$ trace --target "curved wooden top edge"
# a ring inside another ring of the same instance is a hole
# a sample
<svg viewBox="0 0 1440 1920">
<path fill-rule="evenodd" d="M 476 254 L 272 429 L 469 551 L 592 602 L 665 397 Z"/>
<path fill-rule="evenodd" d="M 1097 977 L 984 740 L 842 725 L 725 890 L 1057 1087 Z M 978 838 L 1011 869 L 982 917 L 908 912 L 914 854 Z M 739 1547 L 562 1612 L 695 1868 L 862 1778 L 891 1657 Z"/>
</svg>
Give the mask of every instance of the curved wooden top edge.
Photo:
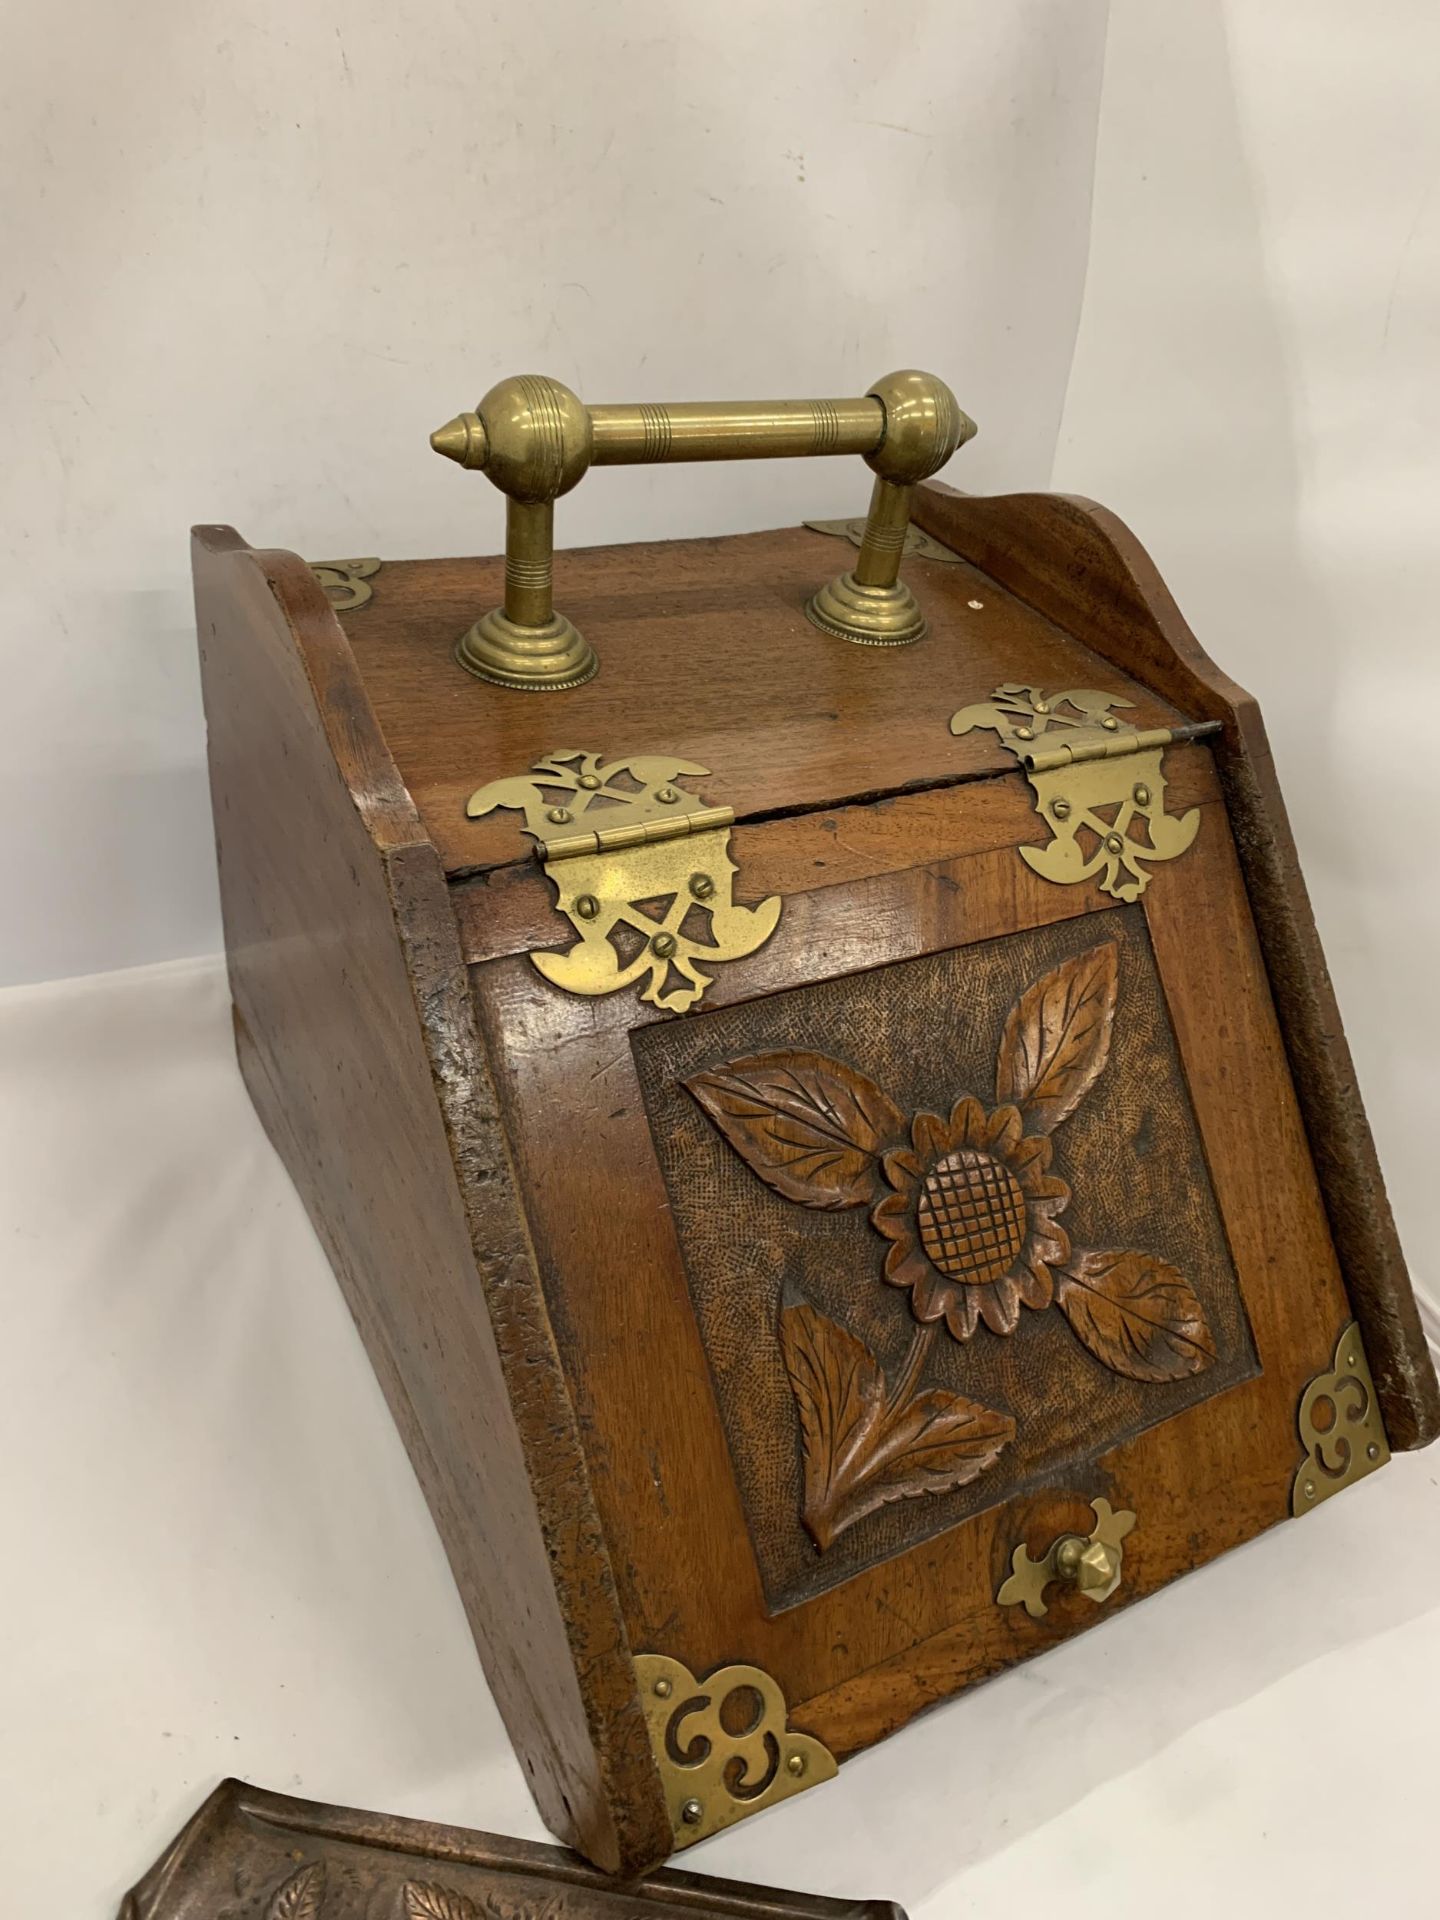
<svg viewBox="0 0 1440 1920">
<path fill-rule="evenodd" d="M 342 625 L 311 567 L 298 555 L 286 549 L 255 549 L 232 526 L 202 523 L 190 530 L 198 585 L 203 563 L 244 568 L 259 578 L 291 632 L 314 695 L 317 712 L 338 767 L 371 838 L 382 851 L 432 844 L 385 740 Z"/>
<path fill-rule="evenodd" d="M 920 526 L 1105 659 L 1196 718 L 1223 722 L 1213 750 L 1291 1068 L 1346 1285 L 1367 1347 L 1389 1438 L 1398 1449 L 1417 1448 L 1440 1436 L 1440 1390 L 1417 1308 L 1258 705 L 1201 647 L 1140 540 L 1114 513 L 1082 497 L 1057 494 L 970 496 L 933 481 L 916 489 L 914 518 Z"/>
<path fill-rule="evenodd" d="M 1136 628 L 1123 636 L 1134 656 L 1129 670 L 1199 719 L 1220 718 L 1256 705 L 1251 695 L 1219 667 L 1197 639 L 1141 541 L 1116 513 L 1083 496 L 1055 492 L 972 497 L 934 480 L 916 489 L 916 522 L 947 545 L 963 542 L 955 550 L 1089 645 L 1095 645 L 1096 632 L 1134 621 Z M 1145 646 L 1145 630 L 1152 630 L 1164 649 Z M 1070 623 L 1073 618 L 1084 623 L 1078 632 Z M 1147 666 L 1163 678 L 1147 678 Z"/>
</svg>

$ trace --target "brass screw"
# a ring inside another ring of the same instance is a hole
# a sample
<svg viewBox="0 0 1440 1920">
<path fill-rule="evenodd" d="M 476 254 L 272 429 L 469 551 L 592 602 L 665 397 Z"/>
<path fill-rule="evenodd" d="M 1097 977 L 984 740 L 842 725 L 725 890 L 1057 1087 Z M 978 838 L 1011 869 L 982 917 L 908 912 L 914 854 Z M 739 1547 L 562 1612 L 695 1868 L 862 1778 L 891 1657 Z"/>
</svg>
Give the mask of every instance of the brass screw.
<svg viewBox="0 0 1440 1920">
<path fill-rule="evenodd" d="M 1033 729 L 1028 726 L 1022 725 L 1015 728 L 1016 737 L 1027 741 L 1034 738 L 1034 734 Z"/>
<path fill-rule="evenodd" d="M 692 1798 L 684 1803 L 681 1810 L 681 1817 L 683 1822 L 689 1825 L 696 1825 L 700 1823 L 703 1817 L 703 1804 L 697 1799 Z"/>
<path fill-rule="evenodd" d="M 697 872 L 691 875 L 689 881 L 689 891 L 696 900 L 705 901 L 713 897 L 715 890 L 715 881 L 707 874 Z"/>
<path fill-rule="evenodd" d="M 1142 783 L 1136 785 L 1133 790 L 1133 799 L 1137 805 L 1144 807 L 1150 805 L 1151 795 L 1150 790 L 1147 785 Z"/>
<path fill-rule="evenodd" d="M 1043 700 L 1037 700 L 1034 704 L 1033 710 L 1036 715 L 1047 715 L 1050 710 L 1050 706 L 1048 702 Z"/>
<path fill-rule="evenodd" d="M 581 775 L 578 781 L 578 786 L 584 790 L 591 791 L 599 789 L 602 784 L 601 779 L 593 774 Z"/>
<path fill-rule="evenodd" d="M 1062 797 L 1054 800 L 1051 810 L 1054 817 L 1060 820 L 1068 818 L 1072 810 L 1070 802 Z"/>
<path fill-rule="evenodd" d="M 673 1684 L 670 1679 L 662 1677 L 655 1681 L 653 1691 L 656 1696 L 662 1699 L 669 1698 L 673 1691 Z"/>
<path fill-rule="evenodd" d="M 574 903 L 574 910 L 583 919 L 588 921 L 596 918 L 600 910 L 600 904 L 596 896 L 586 893 L 578 896 Z"/>
<path fill-rule="evenodd" d="M 680 796 L 676 789 L 668 785 L 655 790 L 655 799 L 664 804 L 671 804 L 677 801 Z"/>
<path fill-rule="evenodd" d="M 573 814 L 568 808 L 561 806 L 554 806 L 547 811 L 546 817 L 549 822 L 559 825 L 569 823 L 573 818 Z"/>
<path fill-rule="evenodd" d="M 1304 1483 L 1303 1490 L 1304 1494 L 1307 1499 L 1314 1499 L 1316 1490 L 1315 1484 L 1312 1480 L 1308 1480 Z"/>
<path fill-rule="evenodd" d="M 652 951 L 661 958 L 668 958 L 674 954 L 677 944 L 675 936 L 663 931 L 653 936 L 650 943 Z"/>
<path fill-rule="evenodd" d="M 794 1777 L 799 1777 L 803 1775 L 806 1769 L 806 1763 L 805 1756 L 798 1752 L 792 1752 L 789 1756 L 786 1763 L 787 1772 Z"/>
<path fill-rule="evenodd" d="M 1379 1452 L 1379 1446 L 1375 1443 L 1371 1443 L 1367 1448 L 1367 1457 L 1373 1460 L 1378 1458 Z"/>
<path fill-rule="evenodd" d="M 1102 726 L 1107 730 L 1118 730 L 1120 724 L 1117 718 L 1112 715 L 1106 715 L 1102 721 Z"/>
<path fill-rule="evenodd" d="M 1124 841 L 1121 835 L 1113 832 L 1106 836 L 1105 845 L 1107 850 L 1112 854 L 1120 854 L 1124 848 Z"/>
</svg>

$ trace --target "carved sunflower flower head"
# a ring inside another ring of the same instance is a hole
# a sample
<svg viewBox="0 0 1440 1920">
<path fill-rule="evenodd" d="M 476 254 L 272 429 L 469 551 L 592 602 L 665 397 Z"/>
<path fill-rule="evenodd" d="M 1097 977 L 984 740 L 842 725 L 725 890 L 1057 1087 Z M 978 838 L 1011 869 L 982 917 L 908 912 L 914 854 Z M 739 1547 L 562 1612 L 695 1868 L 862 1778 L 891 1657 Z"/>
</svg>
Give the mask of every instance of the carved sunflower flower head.
<svg viewBox="0 0 1440 1920">
<path fill-rule="evenodd" d="M 871 1209 L 872 1225 L 891 1242 L 883 1269 L 890 1284 L 910 1289 L 915 1318 L 927 1325 L 942 1318 L 956 1340 L 967 1341 L 982 1320 L 994 1333 L 1009 1335 L 1017 1325 L 1020 1307 L 1046 1309 L 1055 1295 L 1051 1266 L 1063 1266 L 1070 1256 L 1070 1239 L 1056 1219 L 1071 1198 L 1067 1183 L 1049 1172 L 1053 1146 L 1046 1135 L 1026 1134 L 1020 1110 L 1009 1104 L 990 1110 L 968 1095 L 956 1102 L 948 1120 L 922 1111 L 912 1120 L 910 1144 L 887 1152 L 880 1163 L 887 1190 Z"/>
</svg>

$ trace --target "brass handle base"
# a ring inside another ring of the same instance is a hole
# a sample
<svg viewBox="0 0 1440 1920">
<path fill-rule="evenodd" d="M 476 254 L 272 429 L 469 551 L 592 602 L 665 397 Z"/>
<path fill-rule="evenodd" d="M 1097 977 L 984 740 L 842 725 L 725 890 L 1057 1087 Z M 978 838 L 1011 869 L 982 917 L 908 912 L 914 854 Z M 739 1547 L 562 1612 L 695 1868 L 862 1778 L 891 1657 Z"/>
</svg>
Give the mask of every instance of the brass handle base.
<svg viewBox="0 0 1440 1920">
<path fill-rule="evenodd" d="M 877 647 L 902 647 L 923 639 L 929 627 L 911 589 L 900 578 L 887 586 L 866 586 L 858 581 L 853 572 L 844 572 L 819 589 L 804 608 L 811 623 L 824 632 L 861 645 Z"/>
<path fill-rule="evenodd" d="M 556 611 L 540 626 L 525 626 L 510 619 L 501 607 L 485 612 L 457 642 L 454 654 L 459 664 L 480 679 L 504 687 L 538 692 L 572 690 L 594 677 L 599 665 L 593 649 L 567 617 Z"/>
</svg>

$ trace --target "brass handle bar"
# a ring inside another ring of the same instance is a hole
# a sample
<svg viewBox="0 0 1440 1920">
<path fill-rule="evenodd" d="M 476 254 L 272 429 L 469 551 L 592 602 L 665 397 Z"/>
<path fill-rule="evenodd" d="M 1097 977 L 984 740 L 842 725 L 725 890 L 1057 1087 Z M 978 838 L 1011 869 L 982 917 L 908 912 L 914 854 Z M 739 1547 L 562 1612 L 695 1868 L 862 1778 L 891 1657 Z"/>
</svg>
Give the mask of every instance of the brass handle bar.
<svg viewBox="0 0 1440 1920">
<path fill-rule="evenodd" d="M 664 405 L 602 405 L 589 408 L 594 436 L 593 465 L 609 465 L 811 456 L 831 454 L 869 454 L 879 447 L 886 433 L 885 407 L 876 397 L 863 399 L 742 403 L 701 402 Z"/>
<path fill-rule="evenodd" d="M 888 375 L 858 399 L 585 406 L 565 385 L 544 376 L 524 375 L 502 381 L 469 413 L 463 413 L 430 436 L 433 449 L 469 469 L 483 470 L 507 497 L 505 601 L 476 621 L 457 644 L 457 658 L 469 671 L 498 684 L 529 690 L 561 690 L 582 684 L 598 670 L 594 652 L 571 622 L 553 607 L 553 502 L 576 485 L 590 466 L 860 453 L 876 474 L 864 538 L 854 568 L 823 586 L 806 605 L 807 616 L 822 630 L 863 644 L 896 647 L 923 638 L 925 618 L 898 573 L 915 483 L 936 471 L 977 430 L 945 384 L 912 369 Z"/>
</svg>

